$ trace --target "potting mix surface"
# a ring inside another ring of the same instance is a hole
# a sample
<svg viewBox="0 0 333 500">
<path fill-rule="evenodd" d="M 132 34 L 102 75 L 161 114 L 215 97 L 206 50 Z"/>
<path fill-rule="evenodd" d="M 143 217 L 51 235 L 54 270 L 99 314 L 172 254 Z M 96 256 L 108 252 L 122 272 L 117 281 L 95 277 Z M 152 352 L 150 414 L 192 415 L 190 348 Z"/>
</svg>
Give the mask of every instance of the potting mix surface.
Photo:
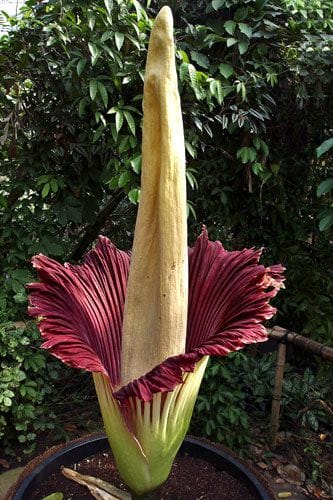
<svg viewBox="0 0 333 500">
<path fill-rule="evenodd" d="M 216 500 L 220 499 L 237 500 L 257 500 L 258 496 L 254 494 L 236 479 L 226 472 L 218 469 L 213 465 L 204 460 L 197 457 L 190 456 L 185 453 L 177 456 L 168 479 L 162 486 L 156 496 L 157 500 L 167 499 L 180 500 Z M 71 467 L 82 474 L 86 474 L 100 478 L 121 489 L 127 491 L 118 473 L 111 452 L 100 452 L 75 464 Z M 62 492 L 65 500 L 90 500 L 93 498 L 87 488 L 65 478 L 60 472 L 51 475 L 31 496 L 31 500 L 37 500 L 56 492 Z"/>
</svg>

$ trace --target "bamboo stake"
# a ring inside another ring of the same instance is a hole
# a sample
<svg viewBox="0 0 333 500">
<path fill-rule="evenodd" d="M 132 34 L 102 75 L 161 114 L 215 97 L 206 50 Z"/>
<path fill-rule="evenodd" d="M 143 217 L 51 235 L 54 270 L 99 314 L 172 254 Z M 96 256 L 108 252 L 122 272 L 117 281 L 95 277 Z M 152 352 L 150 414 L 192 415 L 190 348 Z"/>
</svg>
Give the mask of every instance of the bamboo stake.
<svg viewBox="0 0 333 500">
<path fill-rule="evenodd" d="M 286 345 L 283 341 L 279 343 L 277 362 L 275 377 L 274 391 L 273 396 L 271 413 L 270 430 L 270 443 L 273 448 L 276 446 L 277 438 L 277 434 L 279 427 L 280 408 L 281 400 L 283 379 L 285 363 L 286 353 Z"/>
<path fill-rule="evenodd" d="M 320 343 L 280 327 L 276 326 L 273 328 L 268 330 L 269 338 L 271 338 L 279 341 L 283 338 L 286 343 L 292 343 L 299 348 L 306 351 L 309 351 L 319 356 L 324 360 L 328 361 L 333 362 L 333 348 L 324 345 Z"/>
</svg>

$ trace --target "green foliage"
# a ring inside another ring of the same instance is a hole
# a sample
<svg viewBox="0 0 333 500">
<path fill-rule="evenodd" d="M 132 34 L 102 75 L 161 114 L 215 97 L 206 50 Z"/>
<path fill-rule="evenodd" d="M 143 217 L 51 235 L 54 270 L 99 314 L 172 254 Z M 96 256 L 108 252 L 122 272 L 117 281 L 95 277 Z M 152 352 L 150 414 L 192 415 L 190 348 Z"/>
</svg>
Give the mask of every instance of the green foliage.
<svg viewBox="0 0 333 500">
<path fill-rule="evenodd" d="M 276 355 L 259 356 L 254 358 L 243 352 L 229 354 L 228 358 L 212 359 L 205 374 L 194 413 L 192 424 L 192 432 L 204 436 L 209 436 L 213 441 L 221 442 L 238 451 L 240 447 L 245 449 L 251 438 L 251 418 L 268 421 L 274 384 L 274 377 L 276 361 Z"/>
<path fill-rule="evenodd" d="M 2 266 L 2 288 L 10 303 L 24 303 L 24 291 L 13 288 L 12 272 L 27 274 L 26 268 L 27 259 L 38 252 L 61 258 L 69 254 L 84 231 L 96 222 L 101 208 L 105 206 L 118 188 L 129 194 L 129 201 L 137 204 L 139 171 L 142 73 L 151 21 L 137 2 L 115 2 L 112 8 L 103 2 L 81 3 L 70 2 L 41 4 L 30 0 L 24 8 L 22 19 L 11 21 L 15 29 L 1 39 L 0 70 L 1 74 L 0 95 L 1 138 L 2 150 L 0 154 L 1 183 L 0 200 L 0 239 L 4 255 Z"/>
<path fill-rule="evenodd" d="M 4 453 L 10 453 L 13 445 L 22 444 L 23 452 L 30 453 L 34 449 L 36 434 L 41 431 L 53 428 L 54 413 L 46 406 L 47 399 L 52 393 L 52 384 L 58 377 L 57 363 L 49 358 L 46 352 L 36 348 L 40 345 L 39 334 L 34 325 L 20 326 L 8 322 L 0 324 L 0 435 Z"/>
<path fill-rule="evenodd" d="M 209 366 L 206 370 L 199 395 L 196 404 L 194 413 L 191 424 L 191 432 L 197 435 L 208 437 L 214 441 L 224 443 L 230 447 L 236 449 L 242 448 L 250 440 L 248 415 L 245 410 L 244 405 L 246 394 L 242 385 L 237 384 L 234 378 L 237 371 L 237 367 L 242 360 L 241 357 L 230 356 L 231 361 L 217 360 L 211 361 Z"/>
<path fill-rule="evenodd" d="M 330 422 L 329 414 L 320 406 L 311 406 L 312 403 L 319 400 L 325 400 L 329 403 L 332 398 L 331 387 L 333 381 L 331 376 L 328 378 L 322 375 L 316 373 L 309 367 L 304 370 L 301 376 L 298 372 L 291 372 L 284 382 L 283 388 L 284 424 L 288 423 L 297 428 L 298 425 L 309 428 L 316 432 L 318 432 L 329 428 Z"/>
<path fill-rule="evenodd" d="M 192 98 L 191 107 L 184 109 L 186 115 L 185 128 L 195 154 L 190 155 L 195 159 L 199 148 L 203 151 L 214 146 L 214 137 L 237 135 L 232 142 L 244 145 L 239 147 L 236 156 L 250 168 L 259 168 L 256 164 L 262 162 L 261 156 L 267 157 L 268 153 L 267 143 L 259 136 L 265 131 L 265 121 L 269 119 L 274 103 L 271 93 L 272 87 L 277 83 L 276 74 L 278 70 L 277 53 L 272 52 L 268 58 L 268 45 L 264 35 L 265 27 L 272 15 L 272 11 L 263 6 L 260 7 L 254 3 L 247 9 L 241 8 L 226 12 L 222 10 L 226 3 L 222 1 L 220 7 L 217 3 L 208 5 L 204 24 L 187 24 L 181 28 L 181 36 L 179 44 L 180 67 L 179 74 L 182 85 L 181 90 L 185 100 Z M 187 2 L 179 2 L 183 7 L 182 13 L 185 18 L 189 6 Z M 221 12 L 212 15 L 212 8 Z M 282 15 L 282 11 L 276 11 L 276 16 Z M 191 131 L 186 127 L 191 124 Z M 262 43 L 258 43 L 258 39 L 262 39 Z"/>
<path fill-rule="evenodd" d="M 209 112 L 204 107 L 205 117 L 196 128 L 197 147 L 194 165 L 197 170 L 198 191 L 191 195 L 198 221 L 207 223 L 211 236 L 222 239 L 230 249 L 253 245 L 266 247 L 266 262 L 282 262 L 287 268 L 287 290 L 279 296 L 277 303 L 280 313 L 276 321 L 296 331 L 313 337 L 322 342 L 332 344 L 333 319 L 331 246 L 328 231 L 331 219 L 331 195 L 326 196 L 323 202 L 317 199 L 315 187 L 332 172 L 327 162 L 317 162 L 314 152 L 331 123 L 332 74 L 329 69 L 332 63 L 332 40 L 330 34 L 332 6 L 329 2 L 306 2 L 307 22 L 299 4 L 231 1 L 212 3 L 217 14 L 205 20 L 205 27 L 201 26 L 199 34 L 211 32 L 206 36 L 214 50 L 205 52 L 201 37 L 200 51 L 206 54 L 210 62 L 210 70 L 219 68 L 222 91 L 228 91 L 219 109 L 217 99 L 211 98 Z M 248 24 L 252 30 L 246 55 L 242 56 L 237 48 L 237 29 L 245 37 L 244 28 L 240 23 Z M 200 133 L 204 123 L 210 128 L 212 140 Z M 196 108 L 192 105 L 191 112 L 195 126 L 198 119 Z M 324 17 L 318 15 L 319 4 L 323 7 Z M 217 95 L 217 84 L 209 90 Z M 293 17 L 285 17 L 293 7 Z M 214 56 L 224 63 L 214 64 Z M 326 181 L 320 188 L 328 188 Z"/>
<path fill-rule="evenodd" d="M 327 484 L 326 479 L 327 479 L 323 474 L 323 470 L 325 467 L 323 460 L 323 452 L 322 447 L 318 446 L 318 444 L 311 443 L 304 448 L 304 456 L 305 460 L 310 464 L 311 469 L 311 479 L 313 483 L 317 483 L 319 479 L 322 484 Z"/>
<path fill-rule="evenodd" d="M 231 354 L 226 358 L 212 359 L 206 371 L 195 408 L 192 422 L 191 432 L 225 444 L 239 452 L 239 448 L 245 449 L 251 437 L 251 429 L 253 422 L 260 422 L 268 429 L 274 384 L 277 357 L 275 353 L 255 355 L 243 351 Z M 314 401 L 325 400 L 329 403 L 332 398 L 331 388 L 333 381 L 331 372 L 318 372 L 315 366 L 303 368 L 292 359 L 290 364 L 286 363 L 281 404 L 281 414 L 280 427 L 287 430 L 324 432 L 330 428 L 331 422 L 329 414 L 319 406 L 313 405 Z"/>
<path fill-rule="evenodd" d="M 212 237 L 219 238 L 230 248 L 255 245 L 266 248 L 265 256 L 267 262 L 282 262 L 287 269 L 287 290 L 280 295 L 276 303 L 280 312 L 276 322 L 326 343 L 333 344 L 333 319 L 331 246 L 328 235 L 332 214 L 330 193 L 319 201 L 315 190 L 323 179 L 332 177 L 328 162 L 317 162 L 315 155 L 316 146 L 321 143 L 330 127 L 333 89 L 332 66 L 332 26 L 333 10 L 331 2 L 324 0 L 305 2 L 263 2 L 235 0 L 196 3 L 196 12 L 189 1 L 183 0 L 174 4 L 179 31 L 178 40 L 182 99 L 184 103 L 185 125 L 190 161 L 197 173 L 198 191 L 189 193 L 198 221 L 206 224 Z"/>
</svg>

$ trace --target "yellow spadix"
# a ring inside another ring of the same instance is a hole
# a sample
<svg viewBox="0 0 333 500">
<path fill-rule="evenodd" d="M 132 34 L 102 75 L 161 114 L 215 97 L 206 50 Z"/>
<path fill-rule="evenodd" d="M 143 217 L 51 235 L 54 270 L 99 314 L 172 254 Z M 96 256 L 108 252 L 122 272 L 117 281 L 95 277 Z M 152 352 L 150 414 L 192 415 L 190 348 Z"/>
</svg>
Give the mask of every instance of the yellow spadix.
<svg viewBox="0 0 333 500">
<path fill-rule="evenodd" d="M 185 348 L 188 286 L 186 208 L 185 152 L 180 100 L 178 92 L 173 35 L 173 21 L 171 11 L 168 7 L 163 7 L 157 16 L 150 38 L 144 86 L 141 194 L 137 219 L 124 312 L 121 365 L 122 369 L 121 384 L 125 384 L 141 376 L 170 356 L 183 353 Z"/>
</svg>

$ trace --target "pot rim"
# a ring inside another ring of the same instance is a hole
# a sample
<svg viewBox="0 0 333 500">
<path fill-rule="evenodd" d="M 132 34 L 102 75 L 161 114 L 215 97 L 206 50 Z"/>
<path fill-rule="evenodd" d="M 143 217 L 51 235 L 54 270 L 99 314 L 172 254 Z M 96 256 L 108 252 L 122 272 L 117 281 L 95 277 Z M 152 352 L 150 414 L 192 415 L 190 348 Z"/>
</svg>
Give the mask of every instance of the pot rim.
<svg viewBox="0 0 333 500">
<path fill-rule="evenodd" d="M 5 500 L 29 500 L 29 493 L 52 472 L 59 470 L 61 465 L 69 466 L 74 463 L 106 449 L 110 449 L 105 433 L 93 433 L 66 443 L 50 448 L 27 464 L 15 483 L 6 495 Z M 219 444 L 213 443 L 207 440 L 191 436 L 187 436 L 183 442 L 179 451 L 181 453 L 189 453 L 215 464 L 233 476 L 239 481 L 246 485 L 252 492 L 258 495 L 258 499 L 263 500 L 272 500 L 274 495 L 266 480 L 256 471 L 244 462 L 231 451 Z"/>
</svg>

